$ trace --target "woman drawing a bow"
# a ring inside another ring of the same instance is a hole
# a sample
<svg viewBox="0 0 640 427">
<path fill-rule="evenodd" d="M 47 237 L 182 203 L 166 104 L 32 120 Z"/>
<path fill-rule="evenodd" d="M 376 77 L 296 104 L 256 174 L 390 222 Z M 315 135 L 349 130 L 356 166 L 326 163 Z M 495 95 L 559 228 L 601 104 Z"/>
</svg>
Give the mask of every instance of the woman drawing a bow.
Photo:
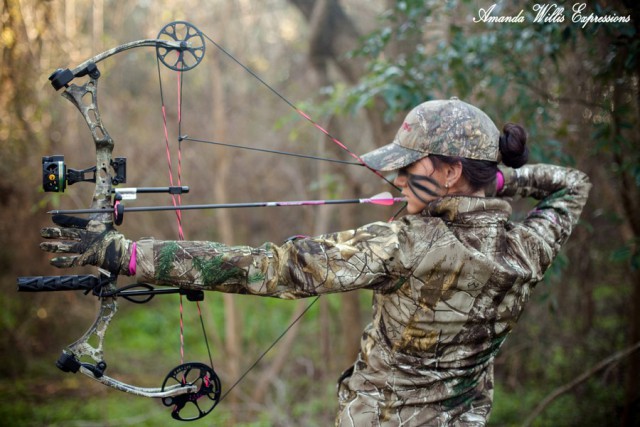
<svg viewBox="0 0 640 427">
<path fill-rule="evenodd" d="M 361 157 L 374 170 L 398 172 L 394 182 L 408 201 L 407 215 L 391 222 L 376 222 L 354 229 L 286 242 L 282 245 L 266 243 L 259 247 L 231 246 L 205 241 L 128 240 L 115 230 L 72 217 L 56 217 L 59 226 L 42 229 L 42 236 L 50 240 L 40 245 L 47 251 L 65 254 L 50 261 L 58 267 L 96 265 L 116 273 L 134 276 L 138 282 L 196 289 L 293 299 L 366 288 L 373 291 L 373 317 L 363 334 L 358 359 L 341 376 L 338 385 L 339 409 L 335 424 L 342 426 L 394 425 L 485 426 L 492 406 L 494 358 L 521 314 L 530 294 L 567 240 L 587 200 L 590 185 L 587 176 L 580 171 L 552 165 L 527 165 L 526 133 L 520 125 L 506 124 L 501 133 L 490 118 L 478 108 L 456 99 L 425 102 L 411 110 L 392 142 Z M 540 202 L 521 222 L 510 222 L 511 207 L 507 197 L 532 197 Z"/>
</svg>

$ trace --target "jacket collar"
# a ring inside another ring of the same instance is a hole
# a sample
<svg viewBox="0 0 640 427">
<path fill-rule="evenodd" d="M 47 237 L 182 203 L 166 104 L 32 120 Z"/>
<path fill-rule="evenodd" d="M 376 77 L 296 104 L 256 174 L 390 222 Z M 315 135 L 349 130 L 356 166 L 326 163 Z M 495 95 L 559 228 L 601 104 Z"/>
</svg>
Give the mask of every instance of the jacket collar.
<svg viewBox="0 0 640 427">
<path fill-rule="evenodd" d="M 500 198 L 459 196 L 447 196 L 435 200 L 428 204 L 421 214 L 424 216 L 435 217 L 439 217 L 448 222 L 473 225 L 486 224 L 496 224 L 506 222 L 510 217 L 512 210 L 511 205 L 506 201 Z"/>
</svg>

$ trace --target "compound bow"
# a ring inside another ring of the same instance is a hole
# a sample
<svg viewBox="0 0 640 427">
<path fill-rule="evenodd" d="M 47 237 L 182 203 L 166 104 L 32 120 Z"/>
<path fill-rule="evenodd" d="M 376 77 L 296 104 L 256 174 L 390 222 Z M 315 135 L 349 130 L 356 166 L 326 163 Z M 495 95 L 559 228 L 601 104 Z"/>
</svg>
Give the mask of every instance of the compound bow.
<svg viewBox="0 0 640 427">
<path fill-rule="evenodd" d="M 77 290 L 90 291 L 99 298 L 100 306 L 96 320 L 80 338 L 65 349 L 56 364 L 64 372 L 79 372 L 107 386 L 136 395 L 161 399 L 166 406 L 172 407 L 172 418 L 187 421 L 199 419 L 210 413 L 220 400 L 221 386 L 219 378 L 212 367 L 202 363 L 184 363 L 171 370 L 160 388 L 148 388 L 129 385 L 104 374 L 107 367 L 104 355 L 104 340 L 106 331 L 118 308 L 117 298 L 122 297 L 132 302 L 145 303 L 158 294 L 179 293 L 194 301 L 203 300 L 203 293 L 179 289 L 155 288 L 149 285 L 135 285 L 118 288 L 116 284 L 117 276 L 101 269 L 99 275 L 22 277 L 18 279 L 18 290 L 23 292 Z M 50 77 L 51 84 L 57 90 L 64 88 L 62 95 L 80 111 L 90 130 L 96 148 L 96 166 L 83 170 L 67 169 L 62 156 L 43 157 L 43 186 L 46 191 L 64 191 L 65 186 L 80 181 L 91 181 L 96 183 L 90 208 L 100 210 L 89 218 L 108 227 L 113 227 L 114 209 L 117 205 L 118 194 L 113 190 L 115 185 L 126 181 L 126 159 L 112 157 L 114 142 L 103 124 L 98 106 L 98 83 L 100 76 L 97 63 L 115 54 L 138 47 L 155 47 L 158 60 L 169 69 L 182 72 L 190 70 L 198 65 L 204 57 L 205 45 L 202 33 L 189 22 L 177 21 L 164 26 L 156 39 L 145 39 L 124 44 L 104 52 L 82 63 L 72 70 L 59 68 Z M 187 191 L 183 186 L 146 189 L 153 192 L 166 191 L 174 195 Z M 73 80 L 87 76 L 89 81 L 81 85 L 76 85 Z"/>
</svg>

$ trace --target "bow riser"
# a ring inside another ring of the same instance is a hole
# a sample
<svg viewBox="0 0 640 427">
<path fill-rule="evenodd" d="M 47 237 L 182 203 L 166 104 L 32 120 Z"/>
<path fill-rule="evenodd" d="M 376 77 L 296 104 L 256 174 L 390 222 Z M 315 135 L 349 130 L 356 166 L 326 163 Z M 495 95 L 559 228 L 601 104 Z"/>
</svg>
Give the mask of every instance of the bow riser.
<svg viewBox="0 0 640 427">
<path fill-rule="evenodd" d="M 117 297 L 101 296 L 99 312 L 94 322 L 80 338 L 64 350 L 58 365 L 64 370 L 78 371 L 96 381 L 120 391 L 139 396 L 165 399 L 198 392 L 198 387 L 194 385 L 175 385 L 163 388 L 145 388 L 128 385 L 103 374 L 107 366 L 104 360 L 104 341 L 107 329 L 118 308 Z M 99 73 L 83 85 L 70 84 L 61 95 L 69 101 L 79 110 L 88 126 L 93 138 L 96 150 L 96 178 L 94 194 L 91 205 L 91 209 L 104 209 L 106 213 L 94 213 L 90 219 L 106 225 L 112 225 L 112 198 L 113 190 L 112 177 L 116 175 L 111 166 L 114 142 L 102 122 L 97 102 Z M 116 290 L 115 277 L 106 284 L 102 284 L 102 292 L 107 294 Z M 69 361 L 74 359 L 82 364 L 76 367 Z M 83 363 L 88 358 L 92 360 L 93 364 Z M 65 362 L 72 364 L 65 366 Z M 89 343 L 96 342 L 95 346 Z"/>
<path fill-rule="evenodd" d="M 106 209 L 105 214 L 96 214 L 91 218 L 106 224 L 112 224 L 112 216 L 110 210 L 112 203 L 111 199 L 113 190 L 112 179 L 115 174 L 111 166 L 114 142 L 102 122 L 97 102 L 98 98 L 98 79 L 92 77 L 89 82 L 81 86 L 72 84 L 61 94 L 67 99 L 79 110 L 86 122 L 92 135 L 96 150 L 96 179 L 94 193 L 91 208 L 98 209 Z M 89 97 L 91 102 L 85 103 Z"/>
<path fill-rule="evenodd" d="M 98 82 L 99 72 L 95 77 L 91 77 L 88 82 L 80 86 L 72 83 L 61 95 L 67 99 L 79 110 L 88 126 L 93 138 L 96 150 L 96 179 L 91 208 L 96 209 L 104 209 L 106 213 L 97 213 L 92 215 L 91 219 L 106 225 L 112 225 L 112 198 L 113 190 L 112 177 L 116 175 L 111 166 L 114 142 L 109 133 L 102 122 L 98 104 Z M 168 398 L 197 392 L 198 387 L 194 385 L 177 385 L 163 389 L 157 388 L 143 388 L 134 386 L 121 382 L 103 374 L 107 366 L 104 360 L 104 341 L 107 330 L 111 321 L 118 309 L 117 298 L 110 296 L 101 296 L 99 312 L 94 322 L 80 338 L 66 348 L 64 359 L 71 355 L 82 363 L 83 359 L 92 359 L 94 364 L 83 363 L 77 370 L 92 379 L 115 389 L 139 396 L 157 398 Z M 116 289 L 114 276 L 107 284 L 102 284 L 101 292 L 108 294 Z M 89 343 L 96 342 L 95 346 Z"/>
<path fill-rule="evenodd" d="M 111 226 L 113 221 L 111 213 L 112 197 L 112 177 L 116 175 L 111 166 L 114 141 L 103 124 L 98 106 L 98 79 L 100 74 L 96 68 L 93 74 L 86 83 L 80 86 L 73 84 L 69 85 L 62 94 L 64 98 L 70 101 L 81 113 L 91 133 L 94 142 L 96 153 L 96 160 L 95 187 L 91 207 L 97 209 L 105 209 L 105 213 L 97 213 L 92 215 L 90 219 L 106 226 Z M 110 322 L 117 312 L 118 307 L 116 297 L 100 297 L 100 306 L 98 315 L 95 321 L 82 337 L 68 347 L 63 353 L 72 355 L 79 361 L 88 358 L 92 359 L 95 364 L 89 369 L 86 364 L 80 367 L 79 371 L 93 379 L 100 380 L 106 367 L 104 359 L 104 339 Z M 116 276 L 103 286 L 104 291 L 109 292 L 115 289 Z M 95 346 L 89 342 L 96 342 Z"/>
<path fill-rule="evenodd" d="M 100 306 L 98 315 L 94 322 L 86 332 L 76 341 L 67 347 L 65 352 L 74 355 L 79 361 L 86 357 L 91 358 L 96 364 L 104 363 L 104 356 L 103 347 L 105 335 L 111 320 L 116 314 L 118 307 L 115 297 L 100 297 Z M 95 373 L 83 366 L 81 366 L 79 371 L 93 379 L 100 380 Z M 96 336 L 97 343 L 95 347 L 89 343 Z"/>
</svg>

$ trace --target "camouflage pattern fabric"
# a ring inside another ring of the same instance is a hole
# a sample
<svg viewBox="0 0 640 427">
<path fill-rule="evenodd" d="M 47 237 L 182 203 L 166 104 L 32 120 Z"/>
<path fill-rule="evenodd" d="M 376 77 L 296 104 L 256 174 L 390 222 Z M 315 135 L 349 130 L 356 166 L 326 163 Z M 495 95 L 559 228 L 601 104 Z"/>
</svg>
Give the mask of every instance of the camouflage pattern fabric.
<svg viewBox="0 0 640 427">
<path fill-rule="evenodd" d="M 363 332 L 358 360 L 342 376 L 338 384 L 339 410 L 335 425 L 346 426 L 484 426 L 489 416 L 493 397 L 493 363 L 495 355 L 516 323 L 532 290 L 568 238 L 586 202 L 590 186 L 587 176 L 578 171 L 549 165 L 532 165 L 516 170 L 506 170 L 502 196 L 531 196 L 541 200 L 522 223 L 510 223 L 511 205 L 503 198 L 445 197 L 434 201 L 420 215 L 409 215 L 391 223 L 377 222 L 352 230 L 287 243 L 281 246 L 268 243 L 258 248 L 227 246 L 210 242 L 181 242 L 145 240 L 138 242 L 138 281 L 167 284 L 189 288 L 251 294 L 291 299 L 362 288 L 373 290 L 373 321 Z"/>
<path fill-rule="evenodd" d="M 41 249 L 48 252 L 66 254 L 49 260 L 51 264 L 60 268 L 68 268 L 77 266 L 92 265 L 120 274 L 129 274 L 128 261 L 132 242 L 114 230 L 112 225 L 66 215 L 54 215 L 52 219 L 56 226 L 41 228 L 41 236 L 50 240 L 40 243 Z"/>
<path fill-rule="evenodd" d="M 490 118 L 481 110 L 456 98 L 448 100 L 437 100 L 424 102 L 411 110 L 405 118 L 392 143 L 388 144 L 362 156 L 362 160 L 371 168 L 381 171 L 391 171 L 405 167 L 430 154 L 500 162 L 499 143 L 500 132 Z"/>
</svg>

